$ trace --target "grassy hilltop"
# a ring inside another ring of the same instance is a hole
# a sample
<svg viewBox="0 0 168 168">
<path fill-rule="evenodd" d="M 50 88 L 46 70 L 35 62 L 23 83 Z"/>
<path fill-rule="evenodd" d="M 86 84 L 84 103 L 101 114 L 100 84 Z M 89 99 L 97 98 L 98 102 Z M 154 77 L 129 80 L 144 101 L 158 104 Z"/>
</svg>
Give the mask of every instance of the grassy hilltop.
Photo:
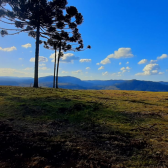
<svg viewBox="0 0 168 168">
<path fill-rule="evenodd" d="M 155 92 L 103 90 L 97 91 L 85 90 L 73 90 L 42 88 L 35 89 L 31 88 L 0 86 L 0 146 L 1 150 L 0 155 L 0 167 L 35 167 L 58 168 L 79 167 L 83 168 L 88 167 L 113 168 L 118 167 L 125 168 L 129 167 L 133 168 L 144 167 L 168 167 L 168 93 L 164 92 Z"/>
</svg>

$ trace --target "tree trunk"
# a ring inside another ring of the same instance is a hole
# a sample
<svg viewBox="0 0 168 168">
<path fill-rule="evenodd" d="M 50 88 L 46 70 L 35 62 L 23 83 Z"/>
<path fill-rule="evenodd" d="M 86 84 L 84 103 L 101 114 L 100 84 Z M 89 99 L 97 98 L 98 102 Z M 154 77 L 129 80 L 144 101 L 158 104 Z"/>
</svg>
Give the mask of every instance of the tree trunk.
<svg viewBox="0 0 168 168">
<path fill-rule="evenodd" d="M 55 78 L 56 66 L 56 47 L 55 49 L 55 57 L 54 70 L 54 75 L 53 84 L 53 88 L 55 88 L 55 81 L 56 83 Z"/>
<path fill-rule="evenodd" d="M 39 44 L 40 32 L 39 28 L 40 30 L 40 23 L 39 12 L 38 13 L 38 17 L 37 15 L 38 22 L 36 34 L 36 43 L 35 58 L 35 62 L 34 77 L 34 86 L 32 87 L 38 88 L 38 69 L 39 55 Z M 37 4 L 37 10 L 39 11 L 39 4 Z"/>
<path fill-rule="evenodd" d="M 60 54 L 61 54 L 61 44 L 60 44 L 60 47 L 59 47 L 58 61 L 57 61 L 56 88 L 58 88 L 58 70 L 59 70 L 59 60 L 60 60 Z M 61 42 L 60 42 L 61 43 Z"/>
</svg>

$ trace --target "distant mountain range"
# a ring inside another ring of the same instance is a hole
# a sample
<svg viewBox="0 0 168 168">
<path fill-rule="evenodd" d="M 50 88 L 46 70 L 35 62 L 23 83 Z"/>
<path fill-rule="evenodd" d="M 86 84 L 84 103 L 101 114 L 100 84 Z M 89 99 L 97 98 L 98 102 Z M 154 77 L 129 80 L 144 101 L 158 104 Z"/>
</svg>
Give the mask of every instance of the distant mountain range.
<svg viewBox="0 0 168 168">
<path fill-rule="evenodd" d="M 134 80 L 81 80 L 78 78 L 69 76 L 65 76 L 63 77 L 59 77 L 59 88 L 72 89 L 79 89 L 86 90 L 90 89 L 95 90 L 129 90 L 146 91 L 167 92 L 168 90 L 168 82 L 161 81 L 159 82 L 146 81 Z M 13 86 L 19 86 L 32 87 L 34 79 L 33 78 L 21 77 L 23 78 L 15 77 L 0 77 L 0 85 Z M 39 80 L 39 86 L 44 87 L 52 87 L 53 85 L 53 76 L 48 76 L 44 77 L 40 77 Z"/>
</svg>

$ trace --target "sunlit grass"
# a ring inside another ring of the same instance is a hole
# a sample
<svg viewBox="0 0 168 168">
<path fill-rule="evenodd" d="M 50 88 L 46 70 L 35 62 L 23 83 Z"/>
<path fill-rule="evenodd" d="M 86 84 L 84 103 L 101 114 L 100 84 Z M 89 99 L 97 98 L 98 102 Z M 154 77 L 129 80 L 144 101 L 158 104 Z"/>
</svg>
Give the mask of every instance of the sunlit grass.
<svg viewBox="0 0 168 168">
<path fill-rule="evenodd" d="M 148 155 L 154 156 L 158 151 L 158 155 L 164 155 L 161 157 L 166 158 L 168 155 L 168 93 L 164 92 L 153 92 L 131 91 L 126 91 L 106 90 L 100 91 L 84 90 L 71 90 L 42 88 L 34 89 L 35 88 L 12 87 L 6 87 L 0 86 L 0 119 L 7 119 L 12 118 L 29 122 L 34 122 L 43 121 L 45 122 L 58 119 L 65 119 L 72 123 L 96 123 L 100 125 L 104 125 L 115 132 L 119 132 L 135 139 L 144 139 L 149 145 L 153 147 L 152 150 L 146 149 L 147 153 L 146 158 L 142 161 L 145 150 L 137 155 L 133 156 L 129 162 L 125 163 L 129 167 L 142 167 L 146 165 L 155 164 L 156 160 L 151 159 Z"/>
</svg>

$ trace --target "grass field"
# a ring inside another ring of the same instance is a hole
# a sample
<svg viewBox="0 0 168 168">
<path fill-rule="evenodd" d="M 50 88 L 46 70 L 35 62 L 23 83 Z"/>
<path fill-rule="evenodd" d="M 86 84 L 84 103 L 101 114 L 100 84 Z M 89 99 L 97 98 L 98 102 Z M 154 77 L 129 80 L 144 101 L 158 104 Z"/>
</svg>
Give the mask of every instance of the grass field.
<svg viewBox="0 0 168 168">
<path fill-rule="evenodd" d="M 49 167 L 67 168 L 70 167 L 88 167 L 92 168 L 97 167 L 103 168 L 128 167 L 134 168 L 145 167 L 168 167 L 168 93 L 164 92 L 123 91 L 109 90 L 98 91 L 86 90 L 73 90 L 41 88 L 8 87 L 0 86 L 0 147 L 2 150 L 0 153 L 0 167 Z M 29 146 L 29 148 L 23 148 L 23 146 Z"/>
</svg>

